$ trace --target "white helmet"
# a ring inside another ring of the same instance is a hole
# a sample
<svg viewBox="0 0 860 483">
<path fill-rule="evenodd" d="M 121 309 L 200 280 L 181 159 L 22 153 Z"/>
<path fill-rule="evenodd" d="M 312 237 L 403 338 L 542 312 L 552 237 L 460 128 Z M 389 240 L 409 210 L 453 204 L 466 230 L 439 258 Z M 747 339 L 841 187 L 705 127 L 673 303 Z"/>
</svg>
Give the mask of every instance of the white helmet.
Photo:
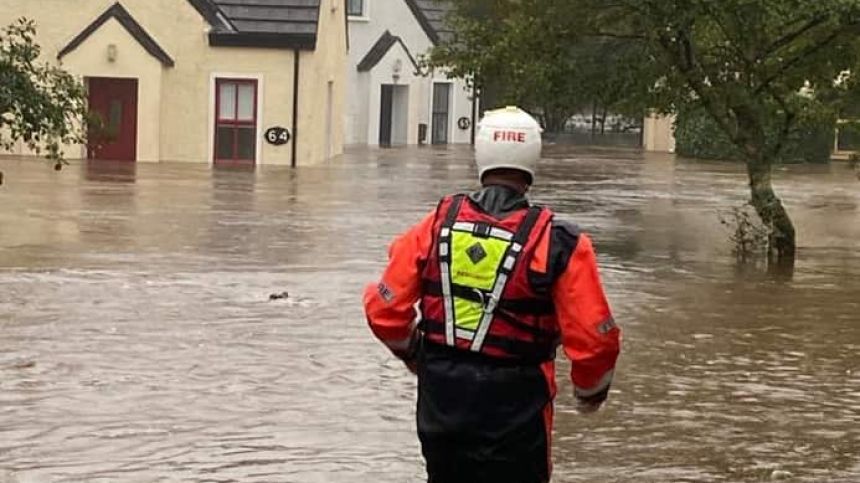
<svg viewBox="0 0 860 483">
<path fill-rule="evenodd" d="M 529 174 L 533 182 L 537 163 L 540 158 L 542 141 L 541 136 L 542 130 L 538 122 L 526 112 L 516 107 L 510 106 L 505 108 L 487 112 L 478 127 L 478 132 L 476 138 L 476 160 L 480 181 L 486 172 L 495 169 L 505 168 L 523 171 Z"/>
</svg>

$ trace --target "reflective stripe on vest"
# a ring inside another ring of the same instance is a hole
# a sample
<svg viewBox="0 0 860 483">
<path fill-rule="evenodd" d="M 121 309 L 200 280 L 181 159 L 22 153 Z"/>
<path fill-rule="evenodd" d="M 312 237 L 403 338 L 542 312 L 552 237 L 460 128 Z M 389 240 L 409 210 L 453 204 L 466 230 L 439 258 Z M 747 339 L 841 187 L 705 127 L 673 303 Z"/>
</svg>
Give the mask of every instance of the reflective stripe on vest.
<svg viewBox="0 0 860 483">
<path fill-rule="evenodd" d="M 541 213 L 541 208 L 531 207 L 516 233 L 483 223 L 456 222 L 464 197 L 458 195 L 452 202 L 440 231 L 438 252 L 439 256 L 441 287 L 445 316 L 445 339 L 447 345 L 455 347 L 457 339 L 471 340 L 470 350 L 477 353 L 482 350 L 499 306 L 504 304 L 502 296 L 532 231 Z M 468 295 L 462 296 L 465 291 Z"/>
</svg>

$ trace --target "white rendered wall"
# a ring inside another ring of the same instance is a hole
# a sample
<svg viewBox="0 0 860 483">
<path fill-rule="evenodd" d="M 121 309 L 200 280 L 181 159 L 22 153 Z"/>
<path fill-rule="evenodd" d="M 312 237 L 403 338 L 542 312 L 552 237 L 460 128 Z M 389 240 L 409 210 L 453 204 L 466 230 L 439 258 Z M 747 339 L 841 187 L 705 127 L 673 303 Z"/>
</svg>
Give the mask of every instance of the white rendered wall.
<svg viewBox="0 0 860 483">
<path fill-rule="evenodd" d="M 433 45 L 404 0 L 366 0 L 366 18 L 351 19 L 349 25 L 350 47 L 347 80 L 348 100 L 346 119 L 346 144 L 378 145 L 379 134 L 380 90 L 382 84 L 392 84 L 392 64 L 399 57 L 402 63 L 401 76 L 397 83 L 409 86 L 409 118 L 407 132 L 408 144 L 416 144 L 418 140 L 418 124 L 423 123 L 428 125 L 428 144 L 432 130 L 430 124 L 433 80 L 449 82 L 443 72 L 433 72 L 427 77 L 416 77 L 413 73 L 414 68 L 400 45 L 393 46 L 386 57 L 369 73 L 358 72 L 357 65 L 386 30 L 401 38 L 415 59 L 429 52 Z M 452 110 L 450 120 L 449 143 L 470 143 L 470 130 L 460 130 L 457 126 L 457 120 L 461 117 L 471 118 L 472 104 L 463 79 L 452 80 Z"/>
</svg>

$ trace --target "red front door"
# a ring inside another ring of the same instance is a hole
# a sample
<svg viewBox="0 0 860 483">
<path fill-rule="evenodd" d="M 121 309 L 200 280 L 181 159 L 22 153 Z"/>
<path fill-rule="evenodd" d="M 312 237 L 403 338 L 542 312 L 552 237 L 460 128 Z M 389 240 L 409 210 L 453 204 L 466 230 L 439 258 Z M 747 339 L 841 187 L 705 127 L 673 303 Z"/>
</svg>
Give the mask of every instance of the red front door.
<svg viewBox="0 0 860 483">
<path fill-rule="evenodd" d="M 223 164 L 254 165 L 257 153 L 257 107 L 258 85 L 256 80 L 240 79 L 224 79 L 218 78 L 216 82 L 216 106 L 214 160 L 216 164 Z"/>
<path fill-rule="evenodd" d="M 105 160 L 136 161 L 138 84 L 137 79 L 101 78 L 88 78 L 89 98 L 89 109 L 100 119 L 90 131 L 89 137 L 88 154 L 89 159 Z"/>
</svg>

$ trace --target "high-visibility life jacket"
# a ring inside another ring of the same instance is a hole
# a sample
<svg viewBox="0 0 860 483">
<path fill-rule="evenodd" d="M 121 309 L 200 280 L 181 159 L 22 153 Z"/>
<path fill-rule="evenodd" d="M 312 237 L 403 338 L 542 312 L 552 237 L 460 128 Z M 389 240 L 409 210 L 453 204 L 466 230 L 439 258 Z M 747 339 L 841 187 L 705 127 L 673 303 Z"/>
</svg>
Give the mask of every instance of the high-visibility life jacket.
<svg viewBox="0 0 860 483">
<path fill-rule="evenodd" d="M 515 212 L 501 221 L 489 215 L 464 195 L 445 198 L 438 208 L 433 248 L 423 270 L 423 286 L 421 304 L 422 321 L 421 326 L 426 341 L 493 357 L 539 363 L 554 358 L 559 336 L 552 300 L 548 290 L 537 291 L 530 281 L 529 266 L 539 240 L 553 216 L 550 210 L 535 206 Z"/>
</svg>

